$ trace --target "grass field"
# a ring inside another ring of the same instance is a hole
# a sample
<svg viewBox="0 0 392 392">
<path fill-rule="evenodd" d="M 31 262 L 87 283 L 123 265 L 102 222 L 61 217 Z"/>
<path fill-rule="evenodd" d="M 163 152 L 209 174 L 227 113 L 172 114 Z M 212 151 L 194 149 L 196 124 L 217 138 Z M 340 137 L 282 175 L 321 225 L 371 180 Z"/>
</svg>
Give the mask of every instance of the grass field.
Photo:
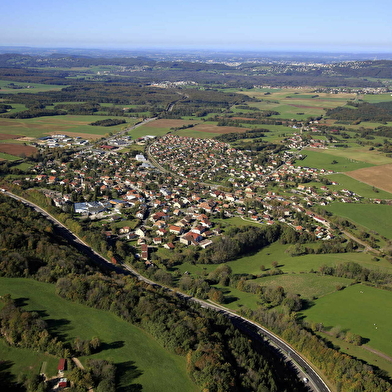
<svg viewBox="0 0 392 392">
<path fill-rule="evenodd" d="M 392 206 L 376 204 L 357 204 L 333 203 L 325 207 L 326 210 L 331 212 L 335 215 L 344 217 L 366 228 L 370 231 L 374 231 L 390 239 L 392 238 Z"/>
<path fill-rule="evenodd" d="M 247 256 L 225 263 L 230 266 L 234 274 L 249 274 L 258 275 L 261 273 L 260 266 L 264 265 L 267 271 L 272 268 L 272 262 L 277 261 L 280 269 L 284 272 L 290 274 L 293 272 L 298 273 L 307 273 L 312 270 L 318 271 L 319 267 L 325 264 L 331 266 L 341 263 L 350 262 L 355 262 L 369 269 L 379 269 L 387 272 L 392 273 L 392 265 L 387 261 L 383 259 L 376 261 L 372 260 L 372 255 L 356 252 L 350 253 L 328 254 L 314 254 L 291 257 L 286 251 L 291 245 L 283 245 L 277 242 L 252 255 Z M 204 264 L 199 264 L 193 265 L 189 263 L 185 263 L 174 268 L 183 273 L 187 271 L 192 274 L 197 275 L 202 275 L 216 269 L 218 265 Z"/>
<path fill-rule="evenodd" d="M 359 147 L 341 148 L 330 148 L 326 150 L 317 150 L 318 153 L 323 154 L 333 155 L 333 159 L 339 161 L 338 157 L 339 158 L 353 159 L 352 160 L 370 164 L 369 166 L 374 165 L 380 165 L 392 163 L 392 158 L 388 158 L 383 154 L 376 151 L 369 151 L 367 147 Z M 357 167 L 358 170 L 361 167 Z"/>
<path fill-rule="evenodd" d="M 273 287 L 281 286 L 288 292 L 301 295 L 301 298 L 310 300 L 314 297 L 319 298 L 335 291 L 337 286 L 347 286 L 354 281 L 350 279 L 328 276 L 322 276 L 311 273 L 307 273 L 303 274 L 288 274 L 259 278 L 254 281 L 264 286 L 275 286 Z"/>
<path fill-rule="evenodd" d="M 11 81 L 7 80 L 0 80 L 1 93 L 9 94 L 28 93 L 34 93 L 50 91 L 58 91 L 66 87 L 66 85 L 50 85 L 34 83 L 20 82 Z M 11 83 L 15 83 L 13 85 L 25 87 L 20 89 L 14 89 L 7 87 Z M 31 88 L 27 88 L 28 85 Z"/>
<path fill-rule="evenodd" d="M 47 363 L 46 368 L 46 375 L 55 375 L 57 372 L 58 358 L 48 354 L 34 352 L 28 349 L 11 347 L 7 345 L 3 339 L 0 339 L 0 360 L 9 362 L 9 371 L 16 376 L 20 374 L 30 375 L 35 374 L 39 374 L 43 361 Z"/>
<path fill-rule="evenodd" d="M 4 160 L 11 161 L 19 160 L 21 158 L 19 157 L 5 153 L 0 152 L 0 160 Z"/>
<path fill-rule="evenodd" d="M 28 119 L 12 119 L 0 118 L 0 129 L 4 130 L 4 133 L 15 135 L 20 135 L 28 137 L 37 138 L 58 133 L 66 134 L 70 136 L 74 136 L 83 135 L 90 138 L 98 138 L 110 132 L 114 133 L 120 131 L 126 126 L 134 125 L 139 120 L 126 118 L 127 124 L 121 124 L 113 127 L 91 126 L 90 123 L 98 120 L 102 120 L 112 118 L 108 116 L 81 116 L 65 115 L 63 116 L 51 116 Z"/>
<path fill-rule="evenodd" d="M 308 322 L 322 322 L 326 328 L 340 326 L 343 330 L 350 331 L 363 337 L 369 340 L 367 345 L 392 357 L 392 341 L 390 338 L 390 326 L 392 322 L 392 292 L 361 285 L 355 285 L 321 298 L 315 301 L 315 305 L 302 312 Z"/>
<path fill-rule="evenodd" d="M 328 175 L 327 177 L 330 181 L 334 181 L 338 183 L 338 185 L 328 185 L 328 189 L 335 190 L 347 189 L 363 197 L 367 198 L 388 199 L 392 199 L 392 193 L 387 192 L 380 189 L 375 193 L 373 186 L 364 183 L 353 178 L 346 174 L 338 174 Z"/>
<path fill-rule="evenodd" d="M 296 165 L 309 167 L 321 169 L 332 170 L 336 172 L 341 172 L 350 171 L 366 167 L 372 166 L 371 164 L 358 160 L 351 158 L 340 156 L 342 157 L 338 157 L 330 152 L 330 150 L 326 151 L 306 149 L 302 151 L 302 154 L 306 154 L 306 158 L 302 160 L 296 162 Z M 338 163 L 331 163 L 335 161 Z"/>
<path fill-rule="evenodd" d="M 65 341 L 71 341 L 77 337 L 84 339 L 90 339 L 95 336 L 99 337 L 103 343 L 104 350 L 88 358 L 100 358 L 112 361 L 118 366 L 121 376 L 119 386 L 131 391 L 133 384 L 141 384 L 143 391 L 193 391 L 197 390 L 186 375 L 185 364 L 185 358 L 170 354 L 145 332 L 134 326 L 127 323 L 111 313 L 94 309 L 78 304 L 67 301 L 55 295 L 55 286 L 26 279 L 0 278 L 0 295 L 10 293 L 12 297 L 22 299 L 26 305 L 23 309 L 40 312 L 49 326 L 51 333 L 61 336 Z M 14 362 L 18 360 L 19 353 L 10 353 L 10 360 Z M 83 363 L 87 358 L 81 357 Z"/>
</svg>

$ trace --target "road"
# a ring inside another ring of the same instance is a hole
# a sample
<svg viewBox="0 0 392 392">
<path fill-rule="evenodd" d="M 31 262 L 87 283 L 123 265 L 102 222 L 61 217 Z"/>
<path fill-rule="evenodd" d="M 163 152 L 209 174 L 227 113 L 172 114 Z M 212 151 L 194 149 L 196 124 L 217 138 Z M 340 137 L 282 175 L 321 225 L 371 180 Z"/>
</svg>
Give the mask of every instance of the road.
<svg viewBox="0 0 392 392">
<path fill-rule="evenodd" d="M 187 295 L 176 290 L 176 295 L 181 298 L 189 302 L 198 303 L 202 308 L 207 308 L 220 313 L 229 318 L 234 325 L 254 339 L 268 343 L 280 355 L 296 369 L 298 375 L 302 380 L 305 376 L 309 381 L 308 385 L 310 389 L 315 392 L 332 392 L 322 379 L 309 362 L 308 362 L 294 349 L 288 344 L 276 335 L 259 324 L 243 317 L 222 306 Z M 156 287 L 160 287 L 166 290 L 173 291 L 173 289 L 157 283 L 143 276 L 128 265 L 124 264 L 119 266 L 113 265 L 110 261 L 99 254 L 50 214 L 35 204 L 19 196 L 13 194 L 7 191 L 3 191 L 2 193 L 19 201 L 33 208 L 44 216 L 53 223 L 58 231 L 78 249 L 88 256 L 96 263 L 100 265 L 123 274 L 127 272 L 133 275 L 139 280 Z"/>
</svg>

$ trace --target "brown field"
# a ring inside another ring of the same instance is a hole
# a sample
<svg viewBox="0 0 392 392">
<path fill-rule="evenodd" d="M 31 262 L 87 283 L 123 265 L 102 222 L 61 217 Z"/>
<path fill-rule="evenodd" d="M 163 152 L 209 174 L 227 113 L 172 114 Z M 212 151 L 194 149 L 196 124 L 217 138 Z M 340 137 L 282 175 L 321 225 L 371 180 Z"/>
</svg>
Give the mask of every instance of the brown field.
<svg viewBox="0 0 392 392">
<path fill-rule="evenodd" d="M 66 135 L 73 138 L 78 137 L 89 140 L 95 140 L 103 137 L 103 135 L 94 134 L 86 133 L 68 132 L 67 130 Z M 49 132 L 45 134 L 52 135 L 58 134 L 58 132 Z"/>
<path fill-rule="evenodd" d="M 232 133 L 237 132 L 245 132 L 250 129 L 248 128 L 237 127 L 227 126 L 219 126 L 212 124 L 199 124 L 191 129 L 201 132 L 220 134 Z"/>
<path fill-rule="evenodd" d="M 13 139 L 17 139 L 21 136 L 15 135 L 13 135 L 0 133 L 0 140 L 8 140 Z"/>
<path fill-rule="evenodd" d="M 5 144 L 0 144 L 0 152 L 5 153 L 12 155 L 19 156 L 24 153 L 26 156 L 30 156 L 34 154 L 37 150 L 35 147 L 22 145 L 23 144 L 13 144 L 3 143 Z"/>
<path fill-rule="evenodd" d="M 376 166 L 360 169 L 353 171 L 349 172 L 345 172 L 345 174 L 355 179 L 375 187 L 388 192 L 392 193 L 392 164 L 385 164 L 387 165 Z"/>
<path fill-rule="evenodd" d="M 298 108 L 304 108 L 315 109 L 319 110 L 321 108 L 318 106 L 311 106 L 301 105 L 291 104 L 288 106 L 292 106 Z"/>
<path fill-rule="evenodd" d="M 159 120 L 152 121 L 142 126 L 144 127 L 159 128 L 171 128 L 180 127 L 186 125 L 192 124 L 196 123 L 194 121 L 190 121 L 177 119 L 157 119 Z"/>
</svg>

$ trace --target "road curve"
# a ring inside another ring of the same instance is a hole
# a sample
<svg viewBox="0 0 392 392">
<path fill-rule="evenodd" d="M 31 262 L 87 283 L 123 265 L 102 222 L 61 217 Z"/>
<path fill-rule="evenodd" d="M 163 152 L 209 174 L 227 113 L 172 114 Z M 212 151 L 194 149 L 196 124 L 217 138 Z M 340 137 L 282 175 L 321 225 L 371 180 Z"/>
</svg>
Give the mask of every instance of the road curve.
<svg viewBox="0 0 392 392">
<path fill-rule="evenodd" d="M 3 191 L 2 193 L 19 201 L 31 207 L 44 216 L 54 224 L 56 228 L 60 230 L 62 235 L 80 250 L 100 265 L 120 273 L 128 273 L 133 275 L 138 279 L 150 285 L 174 292 L 179 297 L 187 301 L 199 304 L 201 307 L 210 309 L 220 313 L 228 317 L 235 326 L 243 331 L 254 339 L 266 341 L 273 347 L 289 362 L 297 369 L 298 375 L 302 378 L 306 377 L 309 381 L 308 385 L 312 391 L 319 392 L 332 392 L 320 376 L 314 369 L 311 364 L 304 359 L 297 351 L 279 337 L 259 324 L 243 317 L 220 305 L 193 297 L 155 282 L 143 276 L 128 265 L 115 266 L 107 259 L 96 252 L 88 245 L 53 216 L 39 206 L 28 200 L 7 191 Z"/>
</svg>

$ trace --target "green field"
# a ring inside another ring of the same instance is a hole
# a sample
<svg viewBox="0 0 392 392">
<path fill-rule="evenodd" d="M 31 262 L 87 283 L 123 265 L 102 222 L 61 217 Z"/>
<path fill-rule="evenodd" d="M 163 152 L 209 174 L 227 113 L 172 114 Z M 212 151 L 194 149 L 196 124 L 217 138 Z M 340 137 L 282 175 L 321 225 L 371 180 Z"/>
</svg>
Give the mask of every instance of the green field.
<svg viewBox="0 0 392 392">
<path fill-rule="evenodd" d="M 22 82 L 18 82 L 7 80 L 0 80 L 0 85 L 1 93 L 4 94 L 33 93 L 43 92 L 50 91 L 59 91 L 68 86 L 64 85 L 55 85 L 32 83 Z M 17 89 L 13 89 L 6 86 L 13 82 L 15 86 L 22 86 L 25 88 Z M 28 85 L 31 88 L 27 88 Z"/>
<path fill-rule="evenodd" d="M 92 122 L 112 118 L 109 116 L 97 116 L 65 115 L 63 116 L 54 116 L 40 117 L 29 119 L 14 119 L 0 118 L 0 125 L 2 132 L 14 135 L 21 135 L 29 137 L 37 138 L 45 136 L 55 133 L 71 134 L 76 134 L 97 135 L 102 136 L 107 134 L 110 132 L 114 133 L 123 129 L 124 127 L 134 125 L 138 120 L 136 119 L 124 118 L 127 122 L 127 124 L 120 124 L 112 127 L 94 126 L 88 125 Z"/>
<path fill-rule="evenodd" d="M 12 297 L 22 299 L 25 304 L 24 309 L 40 312 L 47 323 L 52 334 L 60 336 L 66 341 L 72 341 L 77 337 L 84 339 L 90 339 L 95 336 L 99 337 L 103 343 L 103 351 L 88 357 L 108 360 L 117 364 L 120 374 L 120 387 L 130 390 L 131 385 L 140 384 L 144 391 L 193 391 L 197 390 L 188 378 L 185 368 L 185 358 L 169 353 L 145 332 L 138 328 L 122 320 L 111 313 L 94 309 L 75 303 L 70 302 L 55 295 L 55 286 L 26 279 L 0 278 L 0 295 L 10 293 Z M 22 354 L 16 349 L 8 354 L 8 359 L 17 364 L 19 358 Z M 31 353 L 31 361 L 34 361 L 35 353 Z M 86 357 L 82 357 L 80 361 L 85 362 Z"/>
<path fill-rule="evenodd" d="M 308 322 L 322 322 L 326 329 L 339 326 L 345 331 L 350 331 L 363 337 L 369 340 L 366 344 L 392 357 L 392 341 L 390 337 L 390 326 L 392 322 L 392 292 L 361 285 L 355 285 L 321 298 L 315 301 L 315 305 L 302 312 Z"/>
<path fill-rule="evenodd" d="M 370 166 L 375 165 L 379 165 L 388 164 L 392 163 L 392 159 L 377 151 L 369 151 L 368 147 L 364 147 L 356 146 L 357 147 L 341 148 L 330 148 L 326 150 L 321 149 L 316 151 L 321 155 L 322 154 L 331 155 L 333 160 L 334 159 L 339 162 L 339 158 L 347 162 L 347 161 L 351 160 L 360 162 L 361 165 L 366 163 Z M 355 170 L 360 168 L 358 164 L 351 170 Z"/>
<path fill-rule="evenodd" d="M 306 155 L 305 159 L 296 161 L 296 165 L 301 166 L 321 169 L 332 170 L 335 172 L 341 172 L 350 171 L 363 168 L 372 166 L 372 164 L 346 157 L 338 157 L 328 150 L 328 152 L 323 151 L 321 154 L 319 150 L 318 151 L 306 149 L 301 152 Z M 331 163 L 335 161 L 338 163 Z"/>
<path fill-rule="evenodd" d="M 375 204 L 333 203 L 325 207 L 326 210 L 331 212 L 335 215 L 344 217 L 372 231 L 378 232 L 379 234 L 388 238 L 392 238 L 392 206 Z"/>
<path fill-rule="evenodd" d="M 373 256 L 365 253 L 354 252 L 352 253 L 314 254 L 292 257 L 285 251 L 292 245 L 283 245 L 278 242 L 276 242 L 252 255 L 243 257 L 233 261 L 225 263 L 230 266 L 234 274 L 252 274 L 257 276 L 262 273 L 259 266 L 264 265 L 267 271 L 273 268 L 272 263 L 277 260 L 279 269 L 286 273 L 307 273 L 312 270 L 317 271 L 320 266 L 324 265 L 332 266 L 341 263 L 350 262 L 354 262 L 370 269 L 379 269 L 387 272 L 392 273 L 392 265 L 387 261 L 383 259 L 376 261 L 372 260 Z M 185 263 L 174 268 L 183 273 L 187 271 L 195 275 L 202 275 L 216 269 L 218 265 L 206 264 L 199 264 L 193 265 L 189 263 Z"/>
<path fill-rule="evenodd" d="M 22 158 L 16 156 L 4 153 L 0 153 L 0 160 L 14 161 L 19 160 Z M 12 141 L 8 141 L 6 142 L 10 142 Z M 4 142 L 3 140 L 2 142 Z"/>
<path fill-rule="evenodd" d="M 374 199 L 392 199 L 392 194 L 388 192 L 378 189 L 376 193 L 373 187 L 350 177 L 345 174 L 335 174 L 329 175 L 327 177 L 328 180 L 337 182 L 339 185 L 328 185 L 328 188 L 333 191 L 337 190 L 346 189 L 356 193 L 362 197 Z"/>
<path fill-rule="evenodd" d="M 304 274 L 287 274 L 261 278 L 254 280 L 256 282 L 264 286 L 281 286 L 288 292 L 301 295 L 301 298 L 310 300 L 314 297 L 318 298 L 336 291 L 336 286 L 347 286 L 354 281 L 350 279 L 328 276 L 323 276 L 311 273 L 306 273 Z"/>
</svg>

